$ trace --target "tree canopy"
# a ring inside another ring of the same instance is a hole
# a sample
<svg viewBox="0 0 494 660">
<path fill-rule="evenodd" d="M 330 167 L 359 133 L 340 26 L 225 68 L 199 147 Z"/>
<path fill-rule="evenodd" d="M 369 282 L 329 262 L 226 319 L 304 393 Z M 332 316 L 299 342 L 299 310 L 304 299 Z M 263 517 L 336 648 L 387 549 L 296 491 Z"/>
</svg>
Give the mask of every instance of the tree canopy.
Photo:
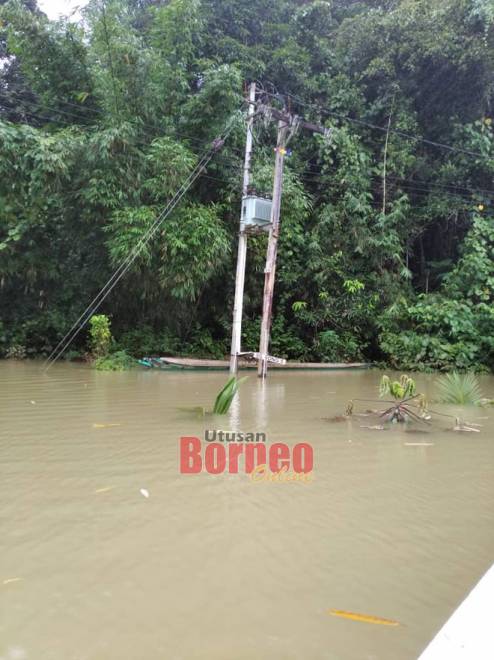
<svg viewBox="0 0 494 660">
<path fill-rule="evenodd" d="M 492 0 L 312 0 L 167 0 L 90 0 L 79 23 L 48 20 L 32 0 L 10 0 L 0 4 L 0 354 L 47 354 L 129 253 L 229 121 L 234 123 L 228 140 L 99 310 L 110 316 L 119 347 L 135 355 L 177 352 L 206 356 L 223 356 L 229 349 L 245 131 L 245 84 L 254 79 L 264 100 L 331 128 L 331 140 L 301 131 L 292 140 L 286 164 L 271 353 L 292 359 L 337 360 L 369 359 L 411 369 L 494 368 L 494 130 L 492 118 L 494 93 L 494 12 Z M 257 351 L 266 236 L 249 240 L 243 347 Z M 257 191 L 270 193 L 276 128 L 260 120 L 255 123 L 253 178 Z M 83 337 L 72 348 L 84 351 Z"/>
</svg>

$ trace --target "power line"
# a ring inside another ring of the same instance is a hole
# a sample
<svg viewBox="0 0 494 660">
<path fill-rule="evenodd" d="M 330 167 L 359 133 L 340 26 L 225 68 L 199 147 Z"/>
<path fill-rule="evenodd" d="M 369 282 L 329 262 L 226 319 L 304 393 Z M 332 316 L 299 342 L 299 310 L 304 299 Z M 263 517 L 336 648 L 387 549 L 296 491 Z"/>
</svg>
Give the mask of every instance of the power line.
<svg viewBox="0 0 494 660">
<path fill-rule="evenodd" d="M 442 184 L 433 182 L 421 181 L 414 179 L 408 179 L 400 177 L 388 176 L 387 179 L 397 182 L 408 182 L 417 185 L 424 184 L 435 188 L 444 189 L 445 192 L 453 193 L 453 191 L 461 191 L 461 195 L 467 192 L 473 194 L 485 194 L 494 196 L 494 190 L 476 188 L 472 188 L 464 186 L 456 186 L 453 184 Z"/>
<path fill-rule="evenodd" d="M 336 113 L 310 103 L 305 102 L 301 99 L 291 94 L 285 93 L 302 105 L 327 112 L 327 114 L 340 117 L 349 121 L 377 129 L 386 133 L 387 129 L 367 122 Z M 465 150 L 434 142 L 393 129 L 389 131 L 411 139 L 461 153 L 465 153 L 479 157 L 485 157 L 478 153 Z M 73 126 L 74 124 L 63 120 L 44 116 L 39 114 L 23 110 L 24 114 L 50 123 L 53 121 L 69 126 Z M 81 120 L 84 118 L 74 113 L 59 109 L 49 105 L 37 102 L 36 105 L 47 110 L 51 111 Z M 169 136 L 174 138 L 178 136 L 201 145 L 207 144 L 208 140 L 201 140 L 195 137 L 173 130 L 173 135 Z M 474 189 L 467 187 L 461 187 L 461 189 L 467 190 L 473 192 L 485 193 L 494 195 L 494 190 L 482 189 Z M 151 128 L 151 125 L 134 120 L 126 120 L 131 124 L 135 125 L 140 128 Z M 86 109 L 105 117 L 105 113 L 101 110 L 88 108 Z M 148 135 L 152 139 L 158 139 L 162 136 L 150 135 L 149 131 L 143 130 L 144 134 Z M 242 155 L 242 151 L 236 147 L 230 146 L 230 150 Z M 82 110 L 83 108 L 79 105 L 64 101 L 63 103 L 76 107 Z M 134 144 L 148 145 L 143 142 L 134 141 Z M 449 187 L 455 189 L 460 188 L 448 183 Z M 264 92 L 270 96 L 276 97 L 277 95 L 266 92 Z M 13 92 L 13 94 L 20 96 L 22 92 Z M 438 186 L 441 184 L 432 184 Z"/>
<path fill-rule="evenodd" d="M 157 127 L 145 122 L 135 119 L 125 119 L 126 122 L 139 128 L 146 135 L 153 139 L 161 137 L 156 134 Z M 40 102 L 36 100 L 34 104 L 38 107 L 84 121 L 85 117 L 55 107 L 55 106 Z M 173 133 L 172 137 L 178 136 L 201 145 L 209 144 L 210 140 L 204 139 L 200 139 L 178 131 L 173 128 Z M 80 105 L 63 100 L 60 104 L 72 106 L 81 110 L 87 110 L 93 112 L 102 117 L 108 116 L 103 110 L 91 108 L 84 108 Z M 39 118 L 50 123 L 53 121 L 71 126 L 75 124 L 60 120 L 44 117 L 38 114 L 30 112 L 23 108 L 24 113 L 35 118 Z M 236 152 L 241 156 L 243 150 L 230 145 L 229 150 Z M 27 93 L 24 92 L 12 91 L 11 94 L 21 97 Z"/>
<path fill-rule="evenodd" d="M 466 186 L 460 186 L 453 184 L 442 184 L 437 182 L 427 181 L 395 176 L 387 174 L 388 179 L 396 181 L 409 181 L 414 183 L 428 185 L 454 190 L 468 191 L 469 192 L 490 195 L 494 195 L 494 189 L 489 189 Z M 314 171 L 314 169 L 308 168 L 297 170 L 295 166 L 289 170 L 299 176 L 311 176 L 315 178 L 324 177 L 325 175 L 320 171 Z M 304 167 L 310 164 L 310 160 L 304 163 Z M 373 178 L 382 178 L 378 175 L 372 175 Z"/>
<path fill-rule="evenodd" d="M 153 137 L 151 135 L 149 143 L 141 140 L 128 140 L 129 146 L 141 146 L 149 148 L 154 140 L 160 139 L 163 137 L 170 137 L 175 139 L 176 135 L 180 135 L 188 139 L 194 140 L 201 145 L 210 144 L 211 140 L 198 140 L 182 134 L 173 134 L 175 135 L 167 135 L 161 136 L 157 135 Z M 34 113 L 24 111 L 24 113 L 36 119 L 40 119 L 51 123 L 53 119 Z M 65 126 L 81 129 L 81 125 L 76 125 L 70 122 L 59 119 L 55 119 L 56 122 Z M 230 146 L 230 150 L 240 154 L 240 150 Z M 15 127 L 23 124 L 12 123 Z M 86 131 L 81 131 L 84 132 L 91 137 L 91 133 L 87 133 Z M 237 165 L 238 163 L 231 160 L 230 162 Z M 221 154 L 222 157 L 227 157 L 227 154 Z M 118 138 L 123 140 L 126 138 Z"/>
<path fill-rule="evenodd" d="M 456 186 L 452 184 L 427 183 L 414 180 L 389 176 L 389 180 L 400 182 L 407 185 L 408 189 L 432 193 L 438 191 L 431 188 L 426 188 L 420 187 L 420 183 L 438 188 L 443 188 L 451 193 L 451 196 L 456 199 L 459 197 L 465 199 L 465 193 L 494 195 L 494 190 Z M 301 179 L 308 183 L 315 182 L 323 177 L 322 174 L 308 170 L 304 170 L 300 173 L 295 170 L 291 170 Z M 148 148 L 151 145 L 152 139 L 159 139 L 159 136 L 154 136 L 149 143 L 136 140 L 129 140 L 129 144 L 132 146 L 140 145 Z M 236 167 L 240 164 L 234 161 L 225 154 L 220 154 L 220 160 L 226 160 L 227 165 Z M 68 116 L 79 117 L 73 113 L 54 108 L 45 104 L 43 107 Z M 38 119 L 51 122 L 52 118 L 42 116 L 38 114 L 25 111 L 25 114 Z M 203 144 L 208 142 L 182 134 L 178 134 L 188 139 L 191 139 L 199 144 Z M 56 118 L 57 122 L 71 127 L 75 124 Z M 456 190 L 461 191 L 461 194 L 451 192 Z M 175 138 L 175 135 L 169 137 Z M 221 181 L 217 177 L 216 180 Z"/>
<path fill-rule="evenodd" d="M 206 179 L 229 185 L 233 185 L 235 183 L 233 179 L 227 179 L 218 177 L 203 173 L 201 173 L 198 178 L 201 179 Z M 75 188 L 64 188 L 64 193 L 69 194 L 82 194 L 83 190 L 81 187 Z M 231 170 L 240 178 L 242 171 L 241 167 L 236 170 Z"/>
<path fill-rule="evenodd" d="M 233 128 L 234 114 L 228 122 L 222 137 L 216 139 L 186 180 L 156 219 L 151 227 L 139 241 L 129 255 L 116 270 L 104 286 L 53 350 L 45 362 L 45 371 L 49 369 L 61 356 L 86 324 L 89 319 L 111 292 L 128 270 L 139 255 L 142 249 L 154 236 L 157 231 L 201 173 L 213 156 L 223 145 Z"/>
<path fill-rule="evenodd" d="M 317 104 L 308 102 L 289 92 L 285 91 L 277 93 L 269 92 L 264 89 L 262 84 L 258 83 L 261 89 L 263 94 L 276 98 L 283 96 L 289 97 L 301 105 L 317 110 L 330 116 L 336 117 L 359 125 L 383 132 L 388 132 L 387 127 L 383 127 L 361 119 L 355 118 L 339 113 L 335 112 Z M 485 158 L 485 155 L 469 150 L 451 146 L 440 142 L 434 141 L 395 129 L 391 129 L 389 132 L 411 140 L 422 142 L 431 146 L 457 153 L 461 153 L 479 158 Z M 110 73 L 112 80 L 116 110 L 118 115 L 118 108 L 116 84 L 109 40 L 106 17 L 106 8 L 103 0 L 102 5 L 102 15 L 103 29 L 108 53 Z M 138 32 L 132 26 L 123 24 L 127 29 L 131 29 L 133 34 L 137 40 L 146 43 L 146 41 L 156 36 L 165 35 L 166 33 L 160 30 L 144 32 Z M 89 109 L 93 112 L 100 112 L 95 109 Z M 273 84 L 268 81 L 267 82 L 275 89 Z M 43 27 L 36 21 L 38 27 Z"/>
<path fill-rule="evenodd" d="M 441 190 L 436 190 L 429 188 L 415 186 L 404 181 L 400 187 L 403 187 L 405 193 L 412 193 L 420 194 L 425 197 L 426 195 L 439 194 L 455 200 L 460 200 L 471 203 L 474 201 L 471 197 L 466 197 L 465 194 L 455 193 L 453 191 Z M 317 184 L 321 180 L 316 177 L 298 177 L 307 184 Z M 370 189 L 368 192 L 373 193 Z M 389 200 L 395 202 L 397 200 Z"/>
<path fill-rule="evenodd" d="M 230 168 L 234 172 L 236 171 L 241 172 L 241 166 L 239 161 L 235 161 L 225 153 L 219 153 L 218 158 L 219 163 Z M 141 141 L 133 140 L 129 142 L 129 146 L 141 146 L 149 148 L 153 142 L 146 143 Z M 201 174 L 201 178 L 207 178 L 218 181 L 218 182 L 231 183 L 229 180 L 211 176 L 212 175 Z M 71 189 L 64 188 L 64 191 L 68 193 L 81 193 L 81 188 Z M 75 126 L 68 122 L 61 120 L 57 120 L 58 122 L 70 127 Z M 35 118 L 45 119 L 43 116 L 32 113 L 26 113 Z M 211 141 L 200 141 L 201 144 L 206 144 L 210 145 Z M 160 137 L 168 137 L 166 136 L 157 136 L 153 139 L 160 139 Z M 191 153 L 198 157 L 200 156 L 194 152 Z"/>
<path fill-rule="evenodd" d="M 342 119 L 347 121 L 383 132 L 387 132 L 387 128 L 372 123 L 335 112 L 321 106 L 307 102 L 288 92 L 282 92 L 278 95 L 267 92 L 264 92 L 269 96 L 276 98 L 280 96 L 286 96 L 291 98 L 298 103 L 306 107 L 315 109 L 324 114 Z M 485 158 L 486 156 L 477 152 L 456 147 L 442 143 L 433 141 L 395 129 L 391 129 L 390 132 L 405 138 L 417 141 L 453 152 L 461 153 L 479 158 Z"/>
<path fill-rule="evenodd" d="M 430 192 L 440 192 L 444 190 L 445 193 L 455 194 L 456 190 L 458 195 L 465 195 L 466 193 L 483 195 L 494 196 L 494 190 L 490 189 L 472 188 L 464 186 L 456 186 L 453 184 L 443 184 L 432 182 L 422 181 L 387 175 L 388 179 L 397 183 L 402 182 L 412 184 L 415 186 L 422 186 L 421 188 Z M 315 181 L 323 181 L 325 175 L 315 172 L 306 170 L 299 173 L 295 170 L 291 170 L 297 177 L 308 182 Z M 371 175 L 375 179 L 381 178 L 377 175 Z M 424 188 L 423 186 L 429 186 L 428 188 Z"/>
<path fill-rule="evenodd" d="M 459 197 L 466 200 L 462 193 L 455 194 L 452 190 L 459 190 L 468 191 L 473 194 L 478 193 L 484 193 L 490 195 L 494 195 L 494 190 L 484 189 L 475 189 L 464 187 L 457 187 L 450 184 L 448 187 L 452 189 L 450 192 L 450 196 L 456 199 Z M 296 176 L 307 183 L 315 183 L 320 180 L 323 180 L 324 175 L 316 172 L 306 171 L 306 175 L 300 174 L 295 170 L 291 170 Z M 403 182 L 405 183 L 409 182 L 408 188 L 418 191 L 422 191 L 430 193 L 437 192 L 430 188 L 419 187 L 420 182 L 409 179 L 400 179 L 396 177 L 388 176 L 390 180 Z M 227 154 L 222 153 L 219 158 L 220 162 L 224 160 L 227 166 L 239 167 L 239 163 L 227 157 Z M 149 143 L 137 140 L 129 140 L 129 146 L 142 146 L 148 148 L 151 146 L 152 140 Z M 51 119 L 38 114 L 32 113 L 26 111 L 25 114 L 41 120 L 52 121 Z M 72 128 L 75 124 L 59 119 L 56 121 Z M 430 183 L 433 187 L 446 188 L 445 195 L 449 188 L 440 184 Z M 202 145 L 209 142 L 195 140 Z M 163 136 L 156 136 L 153 139 L 158 139 Z M 414 184 L 413 189 L 409 184 Z M 56 110 L 65 114 L 71 114 Z M 221 180 L 216 177 L 217 182 Z M 169 136 L 173 138 L 176 136 Z"/>
</svg>

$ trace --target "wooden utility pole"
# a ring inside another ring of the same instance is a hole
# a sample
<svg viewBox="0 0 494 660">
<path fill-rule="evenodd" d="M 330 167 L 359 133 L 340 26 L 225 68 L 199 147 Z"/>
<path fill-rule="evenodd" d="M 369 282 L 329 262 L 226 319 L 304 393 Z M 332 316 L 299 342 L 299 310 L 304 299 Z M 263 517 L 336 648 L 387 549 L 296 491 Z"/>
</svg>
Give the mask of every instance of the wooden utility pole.
<svg viewBox="0 0 494 660">
<path fill-rule="evenodd" d="M 279 235 L 281 202 L 283 181 L 283 169 L 287 143 L 299 126 L 314 132 L 329 136 L 330 130 L 324 127 L 304 121 L 298 117 L 278 110 L 274 108 L 260 105 L 258 110 L 267 116 L 278 120 L 278 131 L 274 177 L 271 217 L 271 227 L 269 235 L 265 271 L 265 280 L 263 302 L 263 308 L 258 359 L 258 377 L 266 378 L 269 359 L 268 353 L 269 347 L 276 265 L 278 239 Z"/>
<path fill-rule="evenodd" d="M 279 230 L 285 150 L 290 125 L 284 120 L 280 119 L 278 123 L 278 129 L 273 188 L 271 216 L 271 226 L 269 235 L 265 271 L 265 278 L 263 302 L 263 308 L 260 338 L 258 368 L 258 376 L 265 378 L 267 373 L 267 363 L 271 322 L 276 265 L 277 249 Z"/>
<path fill-rule="evenodd" d="M 230 374 L 236 374 L 238 369 L 238 357 L 241 350 L 241 339 L 243 304 L 247 247 L 247 236 L 245 229 L 242 225 L 242 210 L 239 235 L 235 290 L 230 361 Z M 253 137 L 252 132 L 255 108 L 256 90 L 256 84 L 251 82 L 249 92 L 249 103 L 246 142 L 243 174 L 242 199 L 247 195 L 250 183 L 251 161 Z"/>
</svg>

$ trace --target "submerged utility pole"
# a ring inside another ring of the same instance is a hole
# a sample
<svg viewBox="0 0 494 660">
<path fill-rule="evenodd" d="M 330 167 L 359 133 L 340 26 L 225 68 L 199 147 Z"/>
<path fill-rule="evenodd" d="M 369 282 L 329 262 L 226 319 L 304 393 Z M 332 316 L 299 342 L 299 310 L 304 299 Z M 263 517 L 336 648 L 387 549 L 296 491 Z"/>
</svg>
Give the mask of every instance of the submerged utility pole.
<svg viewBox="0 0 494 660">
<path fill-rule="evenodd" d="M 231 349 L 230 360 L 230 373 L 236 374 L 238 367 L 238 357 L 241 350 L 241 340 L 243 301 L 245 277 L 247 246 L 247 235 L 245 229 L 242 224 L 242 214 L 241 216 L 238 249 L 233 317 Z M 251 161 L 253 137 L 252 132 L 255 108 L 256 90 L 256 85 L 254 82 L 250 84 L 249 95 L 249 103 L 246 142 L 243 174 L 242 199 L 247 195 L 250 183 Z"/>
<path fill-rule="evenodd" d="M 259 349 L 258 372 L 259 377 L 266 377 L 267 369 L 268 354 L 275 275 L 281 204 L 285 150 L 289 130 L 289 126 L 285 121 L 280 119 L 278 123 L 277 145 L 276 150 L 273 191 L 271 215 L 271 226 L 269 235 L 265 271 L 265 277 L 262 318 Z"/>
<path fill-rule="evenodd" d="M 271 107 L 261 105 L 259 109 L 269 118 L 278 119 L 278 130 L 275 165 L 271 217 L 271 225 L 268 242 L 265 271 L 265 279 L 262 316 L 258 360 L 258 377 L 265 378 L 267 374 L 268 361 L 278 361 L 268 355 L 276 268 L 277 248 L 279 234 L 284 160 L 286 153 L 286 145 L 299 126 L 329 137 L 330 129 L 301 120 L 298 116 L 283 112 Z"/>
</svg>

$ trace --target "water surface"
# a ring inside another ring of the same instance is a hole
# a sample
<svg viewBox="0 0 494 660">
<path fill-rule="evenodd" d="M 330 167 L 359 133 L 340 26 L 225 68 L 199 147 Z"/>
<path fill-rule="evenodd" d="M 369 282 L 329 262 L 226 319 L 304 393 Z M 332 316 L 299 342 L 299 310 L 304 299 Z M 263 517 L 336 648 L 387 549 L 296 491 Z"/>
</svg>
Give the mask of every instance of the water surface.
<svg viewBox="0 0 494 660">
<path fill-rule="evenodd" d="M 445 431 L 454 423 L 443 417 L 428 434 L 411 434 L 397 428 L 383 432 L 362 428 L 376 423 L 365 418 L 336 424 L 322 419 L 343 412 L 349 397 L 375 397 L 379 372 L 272 372 L 264 385 L 251 374 L 227 418 L 197 418 L 176 410 L 179 405 L 210 405 L 227 374 L 210 372 L 161 372 L 98 373 L 84 366 L 58 364 L 45 375 L 36 363 L 0 362 L 1 460 L 0 503 L 0 658 L 43 660 L 301 660 L 414 660 L 494 559 L 494 411 L 474 409 L 468 417 L 483 424 L 481 433 L 462 434 Z M 178 468 L 178 442 L 181 435 L 203 436 L 205 428 L 265 432 L 268 442 L 310 442 L 314 448 L 314 481 L 309 484 L 252 483 L 246 475 L 180 475 Z M 365 613 L 400 621 L 399 627 L 380 626 L 331 617 L 329 608 Z M 483 379 L 484 393 L 494 395 L 494 378 Z M 419 376 L 420 389 L 431 390 L 432 378 Z"/>
</svg>

